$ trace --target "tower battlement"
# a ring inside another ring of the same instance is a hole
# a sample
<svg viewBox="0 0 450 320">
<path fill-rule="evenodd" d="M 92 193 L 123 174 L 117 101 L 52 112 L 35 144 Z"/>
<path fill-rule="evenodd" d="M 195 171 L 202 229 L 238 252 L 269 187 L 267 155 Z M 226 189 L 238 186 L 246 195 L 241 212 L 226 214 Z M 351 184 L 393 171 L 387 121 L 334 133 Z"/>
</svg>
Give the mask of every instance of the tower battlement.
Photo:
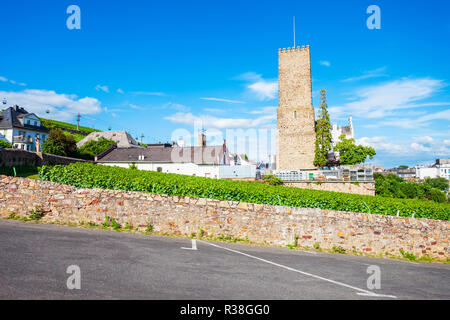
<svg viewBox="0 0 450 320">
<path fill-rule="evenodd" d="M 297 52 L 304 51 L 308 50 L 309 52 L 310 47 L 308 44 L 305 48 L 305 46 L 300 47 L 300 46 L 289 48 L 291 47 L 280 49 L 282 48 L 278 49 L 279 54 L 280 53 L 284 53 Z"/>
</svg>

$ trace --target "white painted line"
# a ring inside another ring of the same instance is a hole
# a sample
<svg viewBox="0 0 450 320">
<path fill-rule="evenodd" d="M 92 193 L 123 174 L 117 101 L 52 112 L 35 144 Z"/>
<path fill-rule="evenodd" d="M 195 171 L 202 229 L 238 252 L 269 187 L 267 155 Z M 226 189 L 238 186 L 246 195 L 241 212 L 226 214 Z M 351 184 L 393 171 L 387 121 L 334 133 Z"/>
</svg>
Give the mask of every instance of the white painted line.
<svg viewBox="0 0 450 320">
<path fill-rule="evenodd" d="M 248 254 L 239 251 L 224 247 L 218 245 L 213 243 L 202 241 L 206 244 L 223 249 L 229 251 L 243 255 L 248 257 L 254 259 L 291 271 L 296 272 L 308 276 L 325 281 L 341 286 L 349 288 L 360 292 L 357 294 L 364 294 L 365 296 L 378 297 L 382 297 L 397 298 L 396 296 L 390 295 L 380 295 L 364 289 L 359 288 L 337 281 L 326 278 L 309 273 L 286 266 L 264 259 Z"/>
<path fill-rule="evenodd" d="M 392 295 L 388 295 L 378 294 L 374 293 L 370 294 L 357 292 L 357 294 L 361 296 L 378 297 L 384 297 L 396 299 L 397 297 Z"/>
<path fill-rule="evenodd" d="M 316 255 L 319 253 L 314 252 L 310 251 L 312 252 L 308 251 L 300 250 L 300 252 L 304 253 L 313 254 L 311 255 Z"/>
<path fill-rule="evenodd" d="M 197 246 L 196 241 L 195 239 L 192 239 L 192 247 L 190 248 L 181 247 L 181 249 L 188 250 L 197 250 Z"/>
</svg>

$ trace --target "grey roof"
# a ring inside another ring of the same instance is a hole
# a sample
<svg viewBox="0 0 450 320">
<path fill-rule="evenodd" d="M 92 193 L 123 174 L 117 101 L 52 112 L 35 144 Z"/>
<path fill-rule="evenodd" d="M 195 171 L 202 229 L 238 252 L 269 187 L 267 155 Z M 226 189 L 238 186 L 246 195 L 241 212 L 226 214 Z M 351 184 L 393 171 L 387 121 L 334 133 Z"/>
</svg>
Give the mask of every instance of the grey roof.
<svg viewBox="0 0 450 320">
<path fill-rule="evenodd" d="M 27 129 L 42 132 L 48 133 L 49 130 L 45 127 L 41 125 L 39 126 L 30 125 L 26 124 L 22 124 L 19 119 L 27 116 L 33 114 L 28 112 L 23 108 L 17 106 L 9 107 L 0 114 L 0 128 L 13 128 L 13 127 L 21 129 Z"/>
<path fill-rule="evenodd" d="M 215 165 L 222 164 L 223 146 L 186 147 L 180 147 L 176 146 L 172 147 L 156 146 L 153 146 L 142 149 L 132 148 L 118 148 L 113 150 L 98 160 L 99 163 L 106 162 L 156 162 L 179 163 L 212 164 L 217 164 Z"/>
<path fill-rule="evenodd" d="M 77 143 L 77 147 L 80 148 L 88 142 L 93 140 L 96 141 L 100 138 L 103 137 L 103 138 L 115 141 L 117 144 L 118 148 L 140 148 L 139 144 L 125 131 L 108 131 L 104 132 L 92 132 L 87 136 Z"/>
</svg>

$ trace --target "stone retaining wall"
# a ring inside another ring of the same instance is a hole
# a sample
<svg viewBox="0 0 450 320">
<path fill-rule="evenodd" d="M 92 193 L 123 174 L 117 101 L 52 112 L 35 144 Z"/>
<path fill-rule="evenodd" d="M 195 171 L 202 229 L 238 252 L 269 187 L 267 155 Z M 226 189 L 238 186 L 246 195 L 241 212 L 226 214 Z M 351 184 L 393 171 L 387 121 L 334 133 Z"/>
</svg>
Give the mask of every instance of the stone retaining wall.
<svg viewBox="0 0 450 320">
<path fill-rule="evenodd" d="M 64 165 L 76 162 L 93 162 L 91 161 L 74 158 L 61 156 L 56 155 L 33 152 L 25 150 L 17 149 L 0 149 L 0 167 L 7 167 L 28 165 L 32 166 L 55 165 L 59 164 Z"/>
<path fill-rule="evenodd" d="M 12 213 L 21 216 L 29 215 L 32 210 L 43 210 L 46 214 L 41 221 L 48 222 L 77 223 L 90 221 L 99 224 L 105 221 L 105 215 L 111 216 L 123 225 L 127 223 L 144 231 L 148 223 L 152 224 L 155 231 L 181 235 L 198 234 L 201 228 L 207 235 L 218 236 L 227 235 L 269 245 L 282 246 L 294 243 L 294 238 L 298 237 L 298 245 L 312 247 L 317 243 L 322 249 L 343 248 L 349 252 L 356 251 L 366 254 L 387 254 L 399 256 L 400 248 L 419 257 L 425 255 L 443 260 L 449 257 L 449 239 L 450 221 L 430 220 L 344 212 L 305 208 L 295 208 L 237 202 L 151 194 L 116 190 L 80 189 L 70 186 L 44 181 L 38 181 L 12 177 L 0 176 L 0 216 L 7 217 Z"/>
<path fill-rule="evenodd" d="M 297 182 L 287 182 L 283 184 L 287 186 L 300 188 L 307 189 L 329 191 L 340 192 L 345 193 L 365 195 L 375 196 L 375 182 L 349 182 L 335 181 L 337 182 L 329 181 L 318 181 L 311 182 L 303 181 Z"/>
</svg>

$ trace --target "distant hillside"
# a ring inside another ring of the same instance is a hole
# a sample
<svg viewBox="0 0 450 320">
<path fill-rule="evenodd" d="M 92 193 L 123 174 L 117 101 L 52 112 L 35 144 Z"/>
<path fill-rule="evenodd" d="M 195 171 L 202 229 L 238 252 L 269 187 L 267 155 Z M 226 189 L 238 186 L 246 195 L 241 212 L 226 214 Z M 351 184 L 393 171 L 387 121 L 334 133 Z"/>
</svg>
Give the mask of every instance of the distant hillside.
<svg viewBox="0 0 450 320">
<path fill-rule="evenodd" d="M 49 119 L 41 118 L 42 125 L 43 125 L 49 129 L 53 129 L 58 128 L 63 130 L 66 135 L 70 135 L 74 137 L 75 141 L 77 142 L 81 140 L 90 133 L 95 132 L 101 132 L 101 130 L 94 129 L 89 127 L 79 126 L 79 130 L 77 130 L 77 126 L 73 124 L 68 123 Z"/>
</svg>

